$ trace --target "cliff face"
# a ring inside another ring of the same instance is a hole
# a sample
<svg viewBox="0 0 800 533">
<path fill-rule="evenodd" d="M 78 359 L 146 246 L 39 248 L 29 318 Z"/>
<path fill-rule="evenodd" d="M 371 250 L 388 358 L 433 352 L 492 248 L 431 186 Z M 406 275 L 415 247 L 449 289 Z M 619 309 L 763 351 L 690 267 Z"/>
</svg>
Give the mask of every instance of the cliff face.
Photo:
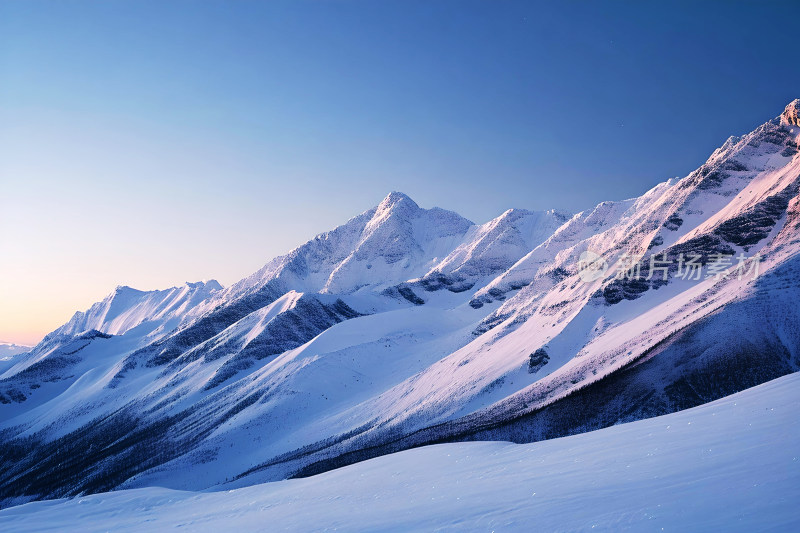
<svg viewBox="0 0 800 533">
<path fill-rule="evenodd" d="M 783 112 L 780 117 L 781 124 L 785 125 L 796 126 L 800 126 L 800 119 L 798 116 L 800 109 L 800 99 L 796 99 L 788 104 Z"/>
</svg>

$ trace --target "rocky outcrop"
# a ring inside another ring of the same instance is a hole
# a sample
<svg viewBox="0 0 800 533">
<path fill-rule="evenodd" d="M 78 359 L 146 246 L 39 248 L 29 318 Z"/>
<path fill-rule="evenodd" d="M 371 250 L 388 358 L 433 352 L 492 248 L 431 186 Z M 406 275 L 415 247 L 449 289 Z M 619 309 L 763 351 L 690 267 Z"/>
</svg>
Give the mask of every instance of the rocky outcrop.
<svg viewBox="0 0 800 533">
<path fill-rule="evenodd" d="M 796 99 L 788 104 L 783 112 L 780 116 L 780 123 L 783 125 L 796 126 L 800 126 L 800 99 Z"/>
</svg>

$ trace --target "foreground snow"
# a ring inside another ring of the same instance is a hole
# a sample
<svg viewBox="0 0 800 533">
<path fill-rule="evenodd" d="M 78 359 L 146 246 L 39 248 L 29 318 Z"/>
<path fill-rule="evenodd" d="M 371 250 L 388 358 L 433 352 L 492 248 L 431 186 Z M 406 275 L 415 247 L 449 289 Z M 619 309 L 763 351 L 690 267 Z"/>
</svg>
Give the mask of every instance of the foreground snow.
<svg viewBox="0 0 800 533">
<path fill-rule="evenodd" d="M 202 493 L 153 488 L 126 490 L 73 499 L 32 503 L 0 511 L 0 530 L 13 531 L 163 530 L 175 527 L 206 531 L 239 530 L 407 530 L 411 529 L 528 530 L 576 530 L 711 531 L 798 530 L 800 526 L 800 425 L 795 408 L 800 400 L 800 374 L 792 374 L 715 402 L 681 412 L 570 437 L 524 445 L 493 442 L 449 444 L 425 447 L 378 458 L 306 479 L 275 482 L 224 492 Z"/>
</svg>

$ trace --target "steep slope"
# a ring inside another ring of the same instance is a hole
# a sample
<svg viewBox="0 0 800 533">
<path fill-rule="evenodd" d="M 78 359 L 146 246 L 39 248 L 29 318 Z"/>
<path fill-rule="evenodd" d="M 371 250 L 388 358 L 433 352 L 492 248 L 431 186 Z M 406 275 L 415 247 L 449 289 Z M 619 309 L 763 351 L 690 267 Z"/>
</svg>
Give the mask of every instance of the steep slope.
<svg viewBox="0 0 800 533">
<path fill-rule="evenodd" d="M 510 209 L 498 217 L 482 225 L 472 227 L 465 236 L 464 241 L 439 263 L 430 270 L 419 282 L 423 289 L 428 291 L 443 288 L 460 292 L 482 284 L 481 280 L 490 279 L 504 272 L 529 251 L 547 239 L 568 219 L 569 215 L 557 211 L 535 212 L 519 209 Z"/>
<path fill-rule="evenodd" d="M 526 286 L 538 279 L 540 283 L 545 280 L 544 273 L 548 273 L 554 283 L 564 277 L 566 271 L 561 270 L 554 264 L 567 262 L 573 259 L 569 254 L 570 250 L 579 243 L 595 235 L 603 233 L 618 222 L 620 218 L 633 204 L 634 199 L 620 202 L 603 202 L 591 210 L 578 213 L 554 231 L 545 241 L 538 244 L 509 268 L 484 287 L 477 291 L 470 304 L 477 309 L 484 304 L 496 300 L 505 300 L 508 293 Z"/>
<path fill-rule="evenodd" d="M 392 192 L 376 207 L 363 213 L 330 232 L 318 236 L 287 254 L 271 261 L 257 272 L 226 289 L 204 304 L 199 318 L 181 327 L 150 350 L 149 364 L 157 365 L 168 363 L 186 351 L 218 334 L 235 322 L 273 302 L 290 291 L 306 293 L 351 294 L 358 292 L 375 292 L 423 274 L 441 257 L 446 256 L 460 241 L 473 223 L 454 213 L 437 208 L 422 209 L 403 193 Z M 365 301 L 366 311 L 370 311 L 370 301 Z"/>
<path fill-rule="evenodd" d="M 298 424 L 298 429 L 328 414 L 318 408 L 336 400 L 347 407 L 398 382 L 467 341 L 471 330 L 485 314 L 467 317 L 444 317 L 454 301 L 446 296 L 420 310 L 401 296 L 385 292 L 405 279 L 425 274 L 464 241 L 474 224 L 453 213 L 438 209 L 421 209 L 406 195 L 391 193 L 377 206 L 331 232 L 319 236 L 229 288 L 215 291 L 190 309 L 178 309 L 166 293 L 131 298 L 139 292 L 124 288 L 75 318 L 37 347 L 28 362 L 32 370 L 19 366 L 7 374 L 3 382 L 10 405 L 4 408 L 4 434 L 23 447 L 38 446 L 47 459 L 31 457 L 11 465 L 4 474 L 27 494 L 49 493 L 49 486 L 91 491 L 121 481 L 138 470 L 192 452 L 218 454 L 220 438 L 240 440 L 239 424 L 229 423 L 237 414 L 259 401 L 258 424 Z M 314 350 L 325 349 L 326 357 L 301 346 L 340 322 L 380 313 L 365 336 L 358 327 L 349 329 L 349 340 L 311 343 Z M 424 358 L 401 351 L 395 361 L 378 361 L 373 353 L 410 346 L 430 344 L 432 352 Z M 331 388 L 330 373 L 339 374 L 354 395 L 319 389 L 320 378 Z M 165 319 L 156 334 L 137 323 L 143 315 Z M 56 469 L 58 482 L 41 483 L 41 472 Z M 37 380 L 57 383 L 44 394 L 36 393 Z M 241 453 L 241 471 L 259 462 Z M 131 457 L 144 452 L 150 461 L 138 461 L 130 471 Z M 120 454 L 98 444 L 115 441 Z M 292 450 L 293 441 L 277 443 L 282 451 Z M 312 438 L 326 438 L 329 432 L 310 432 Z M 99 463 L 116 474 L 106 476 Z M 77 336 L 73 333 L 91 327 L 96 328 Z M 227 474 L 209 480 L 223 482 Z M 93 357 L 75 357 L 78 351 Z M 96 367 L 85 366 L 92 359 Z M 347 361 L 339 368 L 335 361 Z"/>
<path fill-rule="evenodd" d="M 222 288 L 213 280 L 209 282 L 187 283 L 183 286 L 160 291 L 140 291 L 125 287 L 118 287 L 102 301 L 92 305 L 86 312 L 77 312 L 69 322 L 49 334 L 34 348 L 13 358 L 7 366 L 0 368 L 0 402 L 4 420 L 12 420 L 16 416 L 52 400 L 70 388 L 83 374 L 107 366 L 135 348 L 141 347 L 167 333 L 183 320 L 188 319 L 200 303 Z M 98 350 L 102 353 L 109 349 L 113 354 L 112 358 L 94 355 Z"/>
<path fill-rule="evenodd" d="M 194 489 L 225 485 L 238 486 L 317 472 L 402 449 L 444 441 L 497 438 L 526 442 L 565 435 L 698 405 L 799 369 L 796 300 L 800 295 L 799 257 L 800 130 L 796 100 L 778 117 L 742 137 L 730 138 L 695 173 L 660 184 L 636 199 L 605 203 L 575 216 L 511 210 L 480 226 L 442 209 L 422 209 L 404 194 L 391 193 L 377 206 L 267 264 L 256 273 L 183 309 L 155 296 L 118 309 L 112 302 L 101 302 L 41 344 L 2 376 L 0 390 L 8 402 L 0 405 L 0 439 L 9 457 L 0 465 L 0 498 L 12 501 L 150 485 Z M 685 277 L 685 259 L 695 255 L 706 276 Z M 758 255 L 759 276 L 735 273 L 739 254 L 750 267 Z M 580 257 L 598 257 L 605 266 L 587 276 Z M 137 326 L 142 308 L 150 318 Z M 668 265 L 659 270 L 654 255 Z"/>
<path fill-rule="evenodd" d="M 191 309 L 223 287 L 217 282 L 212 280 L 208 282 L 187 283 L 183 286 L 159 291 L 141 291 L 125 286 L 120 286 L 102 301 L 92 305 L 86 312 L 78 312 L 63 326 L 50 335 L 75 335 L 86 331 L 93 330 L 112 335 L 120 335 L 145 322 L 156 321 L 165 322 L 176 319 L 183 319 Z"/>
<path fill-rule="evenodd" d="M 135 328 L 139 328 L 139 334 L 152 339 L 157 338 L 173 329 L 183 320 L 189 319 L 199 304 L 221 289 L 218 282 L 212 280 L 208 282 L 187 283 L 181 287 L 152 291 L 140 291 L 129 287 L 119 286 L 103 300 L 94 304 L 86 312 L 78 312 L 65 324 L 49 334 L 23 358 L 18 358 L 15 365 L 7 372 L 10 374 L 19 372 L 46 357 L 55 349 L 81 335 L 94 332 L 108 336 L 124 334 Z"/>
<path fill-rule="evenodd" d="M 800 168 L 797 147 L 800 128 L 786 125 L 780 117 L 717 150 L 703 167 L 682 180 L 665 182 L 631 203 L 614 226 L 558 252 L 550 263 L 536 271 L 531 282 L 489 316 L 475 332 L 479 338 L 375 400 L 359 407 L 361 418 L 377 417 L 371 429 L 316 454 L 319 464 L 303 472 L 315 472 L 387 452 L 433 442 L 479 438 L 500 438 L 527 441 L 563 435 L 672 411 L 708 401 L 800 368 L 794 300 L 800 295 L 796 214 Z M 757 279 L 717 276 L 697 281 L 676 278 L 677 256 L 700 253 L 704 267 L 711 268 L 714 254 L 761 254 L 761 274 Z M 579 276 L 575 259 L 589 249 L 616 265 L 626 252 L 636 259 L 647 253 L 671 257 L 668 281 L 648 277 L 649 261 L 636 262 L 643 273 L 639 280 L 618 279 L 619 267 L 588 283 Z M 709 182 L 708 177 L 732 166 L 739 168 Z M 683 215 L 682 224 L 676 224 L 675 212 Z M 729 341 L 719 346 L 720 332 Z M 798 105 L 792 102 L 784 115 Z M 308 456 L 294 464 L 308 463 Z"/>
<path fill-rule="evenodd" d="M 145 521 L 151 529 L 189 528 L 194 531 L 259 530 L 267 523 L 274 530 L 308 531 L 330 529 L 428 531 L 433 530 L 528 530 L 533 523 L 537 529 L 552 531 L 604 530 L 752 531 L 757 530 L 791 531 L 800 528 L 795 502 L 800 498 L 800 425 L 795 409 L 800 399 L 800 374 L 781 378 L 718 401 L 678 413 L 562 439 L 524 445 L 497 442 L 440 445 L 409 450 L 310 478 L 210 493 L 183 492 L 156 487 L 85 496 L 69 500 L 39 502 L 0 511 L 0 522 L 7 533 L 56 529 L 63 531 L 137 531 Z"/>
</svg>

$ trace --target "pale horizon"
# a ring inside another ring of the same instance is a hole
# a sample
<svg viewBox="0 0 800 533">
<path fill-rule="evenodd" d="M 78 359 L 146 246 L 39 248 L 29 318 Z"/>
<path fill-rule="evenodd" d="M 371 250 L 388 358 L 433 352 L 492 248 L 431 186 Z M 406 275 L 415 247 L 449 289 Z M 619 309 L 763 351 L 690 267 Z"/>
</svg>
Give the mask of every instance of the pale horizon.
<svg viewBox="0 0 800 533">
<path fill-rule="evenodd" d="M 579 17 L 567 6 L 518 3 L 483 4 L 382 2 L 378 4 L 279 2 L 245 4 L 234 11 L 222 3 L 191 4 L 146 2 L 83 3 L 5 2 L 0 7 L 0 204 L 0 340 L 30 346 L 121 284 L 150 291 L 208 278 L 228 285 L 260 268 L 263 264 L 376 204 L 389 190 L 403 191 L 423 207 L 443 207 L 481 224 L 511 207 L 577 212 L 605 201 L 637 196 L 661 181 L 693 171 L 730 135 L 740 135 L 778 114 L 793 97 L 785 88 L 800 87 L 800 76 L 771 51 L 794 46 L 788 35 L 760 39 L 762 28 L 784 23 L 787 6 L 741 4 L 720 10 L 711 3 L 675 10 L 662 6 L 616 3 L 583 6 Z M 770 83 L 779 73 L 785 83 Z"/>
<path fill-rule="evenodd" d="M 793 61 L 800 2 L 718 0 L 673 2 L 496 0 L 113 0 L 0 0 L 0 448 L 0 529 L 11 531 L 262 531 L 603 530 L 800 530 L 800 419 L 800 131 L 800 72 Z"/>
</svg>

